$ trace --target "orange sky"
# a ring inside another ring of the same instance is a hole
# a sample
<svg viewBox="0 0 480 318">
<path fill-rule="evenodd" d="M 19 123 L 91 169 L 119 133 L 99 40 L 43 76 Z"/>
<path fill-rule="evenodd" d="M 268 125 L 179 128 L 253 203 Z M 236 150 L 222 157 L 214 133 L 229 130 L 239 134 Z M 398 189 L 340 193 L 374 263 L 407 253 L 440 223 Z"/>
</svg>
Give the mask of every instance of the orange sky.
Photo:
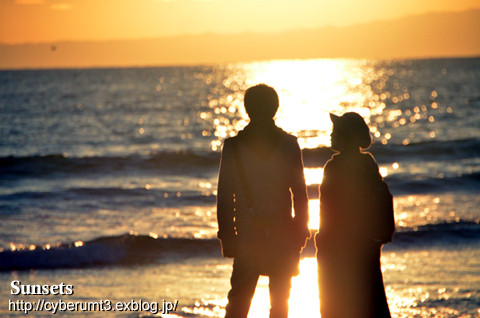
<svg viewBox="0 0 480 318">
<path fill-rule="evenodd" d="M 343 26 L 378 20 L 387 20 L 413 14 L 448 11 L 462 11 L 474 8 L 480 8 L 480 0 L 395 0 L 391 1 L 379 0 L 294 0 L 114 0 L 0 0 L 0 43 L 9 44 L 88 40 L 132 39 L 208 32 L 221 33 L 260 32 L 277 32 L 287 30 L 314 29 L 328 25 Z"/>
</svg>

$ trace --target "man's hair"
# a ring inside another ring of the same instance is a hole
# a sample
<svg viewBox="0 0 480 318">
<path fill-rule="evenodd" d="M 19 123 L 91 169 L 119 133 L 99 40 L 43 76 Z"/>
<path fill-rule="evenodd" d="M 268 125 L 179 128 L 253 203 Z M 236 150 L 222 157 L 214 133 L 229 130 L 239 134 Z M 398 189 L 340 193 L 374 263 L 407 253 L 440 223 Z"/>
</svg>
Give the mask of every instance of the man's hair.
<svg viewBox="0 0 480 318">
<path fill-rule="evenodd" d="M 271 87 L 264 84 L 260 84 L 255 86 L 248 88 L 245 93 L 244 99 L 244 103 L 246 111 L 250 119 L 270 119 L 274 117 L 279 107 L 279 99 L 277 94 L 275 90 Z"/>
</svg>

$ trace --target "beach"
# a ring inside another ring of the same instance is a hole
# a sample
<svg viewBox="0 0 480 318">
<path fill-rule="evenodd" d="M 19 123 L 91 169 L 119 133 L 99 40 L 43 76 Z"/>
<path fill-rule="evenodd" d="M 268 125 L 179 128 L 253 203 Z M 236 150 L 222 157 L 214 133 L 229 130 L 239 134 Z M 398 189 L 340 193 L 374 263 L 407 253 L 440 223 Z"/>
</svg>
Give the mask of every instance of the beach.
<svg viewBox="0 0 480 318">
<path fill-rule="evenodd" d="M 96 317 L 223 317 L 233 260 L 223 258 L 217 238 L 216 203 L 218 168 L 223 139 L 234 135 L 247 124 L 243 103 L 243 90 L 258 83 L 265 83 L 277 89 L 281 106 L 275 120 L 280 127 L 296 136 L 302 149 L 309 197 L 310 227 L 314 233 L 320 224 L 318 188 L 323 176 L 323 166 L 333 153 L 329 148 L 331 128 L 329 113 L 358 112 L 365 118 L 375 142 L 370 149 L 394 197 L 396 226 L 393 242 L 382 247 L 382 269 L 392 317 L 480 317 L 480 90 L 480 58 L 388 61 L 344 59 L 285 60 L 190 67 L 63 69 L 0 71 L 0 300 L 0 317 L 26 316 L 26 303 L 33 304 L 29 316 L 44 317 L 52 315 L 54 302 L 57 314 Z M 300 276 L 294 278 L 290 302 L 290 317 L 319 317 L 316 251 L 311 242 L 303 254 Z M 249 317 L 268 317 L 268 278 L 261 277 Z M 48 286 L 49 294 L 12 295 L 12 282 L 27 285 Z M 53 294 L 50 288 L 62 284 L 73 286 L 73 294 Z M 62 303 L 73 303 L 73 310 L 61 310 Z"/>
</svg>

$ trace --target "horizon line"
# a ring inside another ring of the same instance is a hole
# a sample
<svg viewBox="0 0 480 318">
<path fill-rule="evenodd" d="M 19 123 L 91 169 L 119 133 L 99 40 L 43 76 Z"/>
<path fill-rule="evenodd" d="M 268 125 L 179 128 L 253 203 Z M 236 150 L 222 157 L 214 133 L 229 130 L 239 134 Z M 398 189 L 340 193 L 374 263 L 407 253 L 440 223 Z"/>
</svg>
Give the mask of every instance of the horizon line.
<svg viewBox="0 0 480 318">
<path fill-rule="evenodd" d="M 0 67 L 0 72 L 19 71 L 35 71 L 58 70 L 76 70 L 80 69 L 84 70 L 105 69 L 113 69 L 146 68 L 187 67 L 197 67 L 217 65 L 244 64 L 269 62 L 278 61 L 304 61 L 327 60 L 342 60 L 387 61 L 414 61 L 425 60 L 474 59 L 480 58 L 480 54 L 476 55 L 448 56 L 415 57 L 393 58 L 357 58 L 347 57 L 298 59 L 269 59 L 238 62 L 199 63 L 159 64 L 116 65 L 118 66 L 110 65 L 73 66 L 43 67 L 30 67 L 8 68 L 4 68 Z"/>
</svg>

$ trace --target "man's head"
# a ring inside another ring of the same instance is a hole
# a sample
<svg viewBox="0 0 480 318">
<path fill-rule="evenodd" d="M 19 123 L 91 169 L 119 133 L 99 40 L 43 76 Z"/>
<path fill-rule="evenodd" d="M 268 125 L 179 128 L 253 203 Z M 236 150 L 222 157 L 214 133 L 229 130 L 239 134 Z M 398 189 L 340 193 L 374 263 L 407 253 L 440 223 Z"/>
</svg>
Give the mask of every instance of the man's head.
<svg viewBox="0 0 480 318">
<path fill-rule="evenodd" d="M 246 111 L 250 119 L 253 120 L 272 119 L 275 115 L 278 109 L 279 105 L 279 99 L 277 94 L 275 90 L 271 87 L 264 84 L 260 84 L 255 86 L 248 88 L 245 93 L 244 99 L 244 103 Z"/>
</svg>

